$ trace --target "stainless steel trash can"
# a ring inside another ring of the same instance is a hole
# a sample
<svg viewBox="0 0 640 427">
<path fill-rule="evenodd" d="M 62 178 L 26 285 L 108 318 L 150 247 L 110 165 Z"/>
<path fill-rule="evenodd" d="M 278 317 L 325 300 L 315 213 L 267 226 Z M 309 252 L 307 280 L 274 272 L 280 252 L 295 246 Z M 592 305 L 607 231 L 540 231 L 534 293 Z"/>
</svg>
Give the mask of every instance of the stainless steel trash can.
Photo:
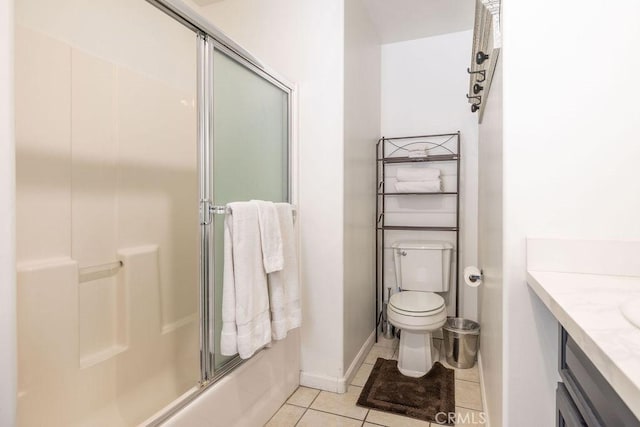
<svg viewBox="0 0 640 427">
<path fill-rule="evenodd" d="M 448 318 L 443 328 L 444 343 L 446 359 L 447 363 L 453 367 L 466 369 L 473 367 L 477 355 L 480 331 L 480 327 L 478 323 L 473 321 L 461 318 Z"/>
</svg>

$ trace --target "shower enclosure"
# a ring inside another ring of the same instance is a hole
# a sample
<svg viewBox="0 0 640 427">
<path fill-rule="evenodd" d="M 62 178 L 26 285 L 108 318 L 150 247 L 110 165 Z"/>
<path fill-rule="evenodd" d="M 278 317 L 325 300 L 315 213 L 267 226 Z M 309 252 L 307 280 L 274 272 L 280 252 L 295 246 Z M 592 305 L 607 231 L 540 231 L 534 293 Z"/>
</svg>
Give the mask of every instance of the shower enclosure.
<svg viewBox="0 0 640 427">
<path fill-rule="evenodd" d="M 291 202 L 290 178 L 291 88 L 267 72 L 253 58 L 176 1 L 167 2 L 120 0 L 77 1 L 17 0 L 16 5 L 16 108 L 18 308 L 18 425 L 97 425 L 120 426 L 154 423 L 171 413 L 165 409 L 189 400 L 242 361 L 220 355 L 222 267 L 222 215 L 214 215 L 212 207 L 236 200 L 260 199 Z"/>
</svg>

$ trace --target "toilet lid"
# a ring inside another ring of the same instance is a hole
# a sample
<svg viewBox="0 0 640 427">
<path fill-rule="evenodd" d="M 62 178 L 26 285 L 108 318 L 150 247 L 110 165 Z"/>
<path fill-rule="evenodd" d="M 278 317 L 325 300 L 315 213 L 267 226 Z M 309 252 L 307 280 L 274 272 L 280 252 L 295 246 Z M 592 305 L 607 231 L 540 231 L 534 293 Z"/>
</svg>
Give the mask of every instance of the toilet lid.
<svg viewBox="0 0 640 427">
<path fill-rule="evenodd" d="M 441 309 L 445 304 L 444 299 L 439 295 L 431 292 L 407 291 L 403 291 L 392 295 L 389 301 L 390 306 L 398 310 L 417 314 L 429 312 Z"/>
</svg>

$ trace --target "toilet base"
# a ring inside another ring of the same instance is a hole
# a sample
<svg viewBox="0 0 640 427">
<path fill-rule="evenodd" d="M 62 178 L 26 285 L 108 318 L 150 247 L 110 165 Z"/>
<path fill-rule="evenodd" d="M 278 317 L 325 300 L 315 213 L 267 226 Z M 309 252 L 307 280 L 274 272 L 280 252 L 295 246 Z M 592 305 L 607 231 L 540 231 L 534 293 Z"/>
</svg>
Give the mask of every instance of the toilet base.
<svg viewBox="0 0 640 427">
<path fill-rule="evenodd" d="M 416 331 L 402 330 L 400 335 L 398 365 L 398 370 L 404 375 L 411 377 L 420 377 L 424 375 L 432 368 L 433 364 L 439 357 L 439 351 L 432 346 L 432 335 L 431 331 Z"/>
</svg>

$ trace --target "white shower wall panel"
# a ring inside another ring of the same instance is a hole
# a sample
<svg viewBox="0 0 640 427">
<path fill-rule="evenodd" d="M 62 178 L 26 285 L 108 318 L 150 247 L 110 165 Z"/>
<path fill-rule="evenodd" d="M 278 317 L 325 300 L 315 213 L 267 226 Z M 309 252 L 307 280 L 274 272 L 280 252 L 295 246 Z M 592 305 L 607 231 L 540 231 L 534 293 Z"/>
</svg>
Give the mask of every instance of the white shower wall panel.
<svg viewBox="0 0 640 427">
<path fill-rule="evenodd" d="M 129 425 L 138 423 L 196 384 L 199 376 L 197 306 L 198 272 L 198 190 L 195 93 L 196 52 L 195 35 L 146 3 L 102 2 L 80 5 L 66 0 L 51 10 L 42 2 L 26 1 L 17 6 L 16 58 L 18 329 L 18 425 Z M 123 260 L 123 266 L 115 276 L 79 283 L 79 269 Z M 139 49 L 134 56 L 135 45 L 156 51 L 159 41 L 171 39 L 157 56 Z M 70 21 L 72 7 L 81 7 L 87 22 Z M 86 23 L 96 24 L 90 38 L 84 33 Z M 113 32 L 115 11 L 118 17 L 118 32 Z M 170 58 L 177 50 L 176 65 L 172 66 Z M 132 13 L 122 19 L 122 9 Z M 145 30 L 137 29 L 137 18 Z"/>
<path fill-rule="evenodd" d="M 78 263 L 67 258 L 45 260 L 38 263 L 23 263 L 18 266 L 19 336 L 19 359 L 18 408 L 20 425 L 131 425 L 140 422 L 192 385 L 191 375 L 179 376 L 174 366 L 188 367 L 185 357 L 193 357 L 193 348 L 198 338 L 195 328 L 187 327 L 166 334 L 162 333 L 158 304 L 159 296 L 158 246 L 145 246 L 120 250 L 117 257 L 127 265 L 115 278 L 125 291 L 125 298 L 120 308 L 127 319 L 127 334 L 129 340 L 125 351 L 85 367 L 81 367 L 78 328 L 84 320 L 77 311 L 67 309 L 79 305 L 79 293 L 84 285 L 78 283 Z M 174 347 L 183 347 L 184 352 L 173 353 Z"/>
<path fill-rule="evenodd" d="M 71 171 L 69 167 L 71 152 L 71 122 L 69 113 L 71 109 L 71 50 L 69 46 L 54 39 L 17 26 L 15 38 L 16 146 L 16 255 L 18 262 L 37 259 L 57 257 L 69 257 L 71 253 Z"/>
</svg>

